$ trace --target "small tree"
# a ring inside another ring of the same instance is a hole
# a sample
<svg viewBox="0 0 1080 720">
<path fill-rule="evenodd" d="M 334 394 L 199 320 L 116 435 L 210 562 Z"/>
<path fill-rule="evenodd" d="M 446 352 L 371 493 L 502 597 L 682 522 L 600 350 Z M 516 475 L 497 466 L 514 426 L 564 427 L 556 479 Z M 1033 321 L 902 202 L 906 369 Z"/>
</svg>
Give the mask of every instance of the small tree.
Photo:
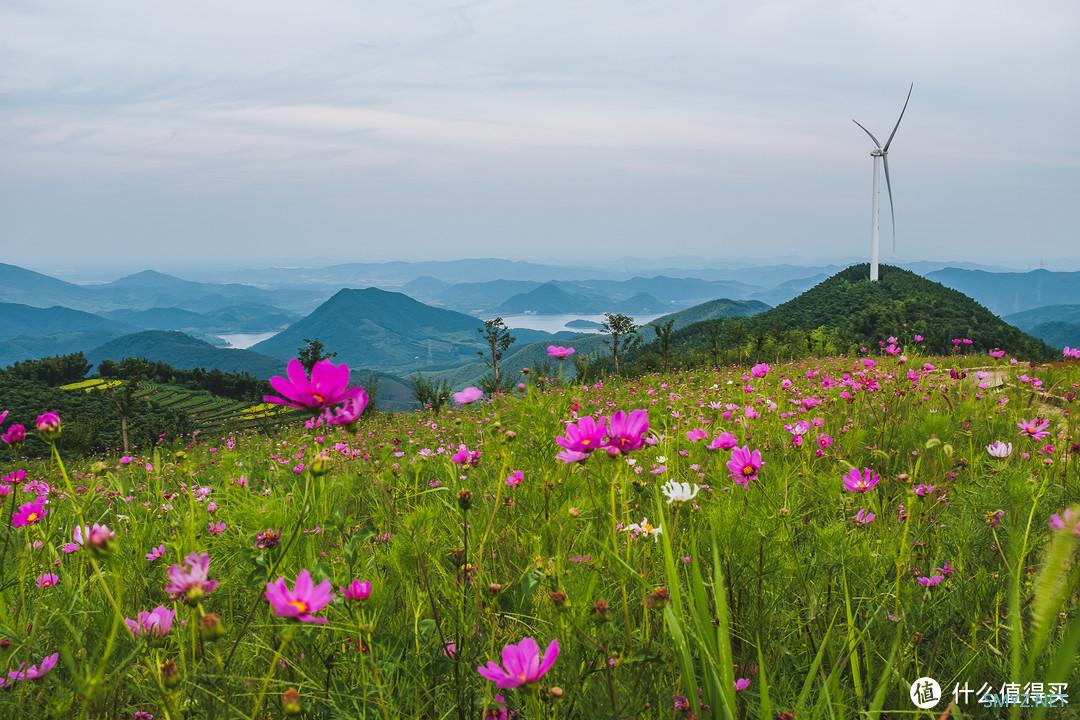
<svg viewBox="0 0 1080 720">
<path fill-rule="evenodd" d="M 130 449 L 129 436 L 129 421 L 138 403 L 136 395 L 144 378 L 149 374 L 150 363 L 140 358 L 127 358 L 117 363 L 103 363 L 99 366 L 99 370 L 103 377 L 109 377 L 120 380 L 119 384 L 107 391 L 110 399 L 116 407 L 120 422 L 121 438 L 124 454 L 128 453 Z"/>
<path fill-rule="evenodd" d="M 664 372 L 671 370 L 671 358 L 673 327 L 674 320 L 669 320 L 665 323 L 652 326 L 658 342 L 662 358 Z"/>
<path fill-rule="evenodd" d="M 608 343 L 611 348 L 615 374 L 620 375 L 620 361 L 619 356 L 620 342 L 624 342 L 637 332 L 638 327 L 630 316 L 619 313 L 606 313 L 601 328 L 601 332 L 610 336 Z"/>
<path fill-rule="evenodd" d="M 709 344 L 710 360 L 714 369 L 720 367 L 720 353 L 722 345 L 723 324 L 723 320 L 713 320 L 706 323 L 706 330 Z"/>
<path fill-rule="evenodd" d="M 298 358 L 303 366 L 309 374 L 316 363 L 322 360 L 329 359 L 337 356 L 336 352 L 327 353 L 324 345 L 321 340 L 304 338 L 304 345 L 298 349 Z"/>
<path fill-rule="evenodd" d="M 414 398 L 424 407 L 432 409 L 436 414 L 440 413 L 442 408 L 448 404 L 451 396 L 451 387 L 446 380 L 435 382 L 426 378 L 418 372 L 411 379 Z"/>
<path fill-rule="evenodd" d="M 500 316 L 493 319 L 484 321 L 484 326 L 478 330 L 489 349 L 477 353 L 492 368 L 492 379 L 493 391 L 497 392 L 502 386 L 500 363 L 504 354 L 515 339 Z"/>
</svg>

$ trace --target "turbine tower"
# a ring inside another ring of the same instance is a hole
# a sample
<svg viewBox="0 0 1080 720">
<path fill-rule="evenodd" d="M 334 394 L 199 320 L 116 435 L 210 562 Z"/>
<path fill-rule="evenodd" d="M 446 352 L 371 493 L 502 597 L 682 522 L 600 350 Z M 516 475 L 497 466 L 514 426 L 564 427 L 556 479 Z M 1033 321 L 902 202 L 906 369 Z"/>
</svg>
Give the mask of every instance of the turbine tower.
<svg viewBox="0 0 1080 720">
<path fill-rule="evenodd" d="M 895 219 L 890 177 L 887 157 L 890 146 L 895 136 L 909 101 L 913 87 L 912 82 L 899 118 L 883 147 L 877 139 L 869 130 L 853 118 L 854 123 L 868 135 L 874 143 L 875 148 L 871 153 L 873 160 L 872 230 L 870 270 L 870 280 L 876 282 L 879 278 L 879 237 L 880 173 L 882 165 L 884 166 L 885 179 L 890 202 L 890 215 L 892 223 L 893 250 L 895 254 Z"/>
</svg>

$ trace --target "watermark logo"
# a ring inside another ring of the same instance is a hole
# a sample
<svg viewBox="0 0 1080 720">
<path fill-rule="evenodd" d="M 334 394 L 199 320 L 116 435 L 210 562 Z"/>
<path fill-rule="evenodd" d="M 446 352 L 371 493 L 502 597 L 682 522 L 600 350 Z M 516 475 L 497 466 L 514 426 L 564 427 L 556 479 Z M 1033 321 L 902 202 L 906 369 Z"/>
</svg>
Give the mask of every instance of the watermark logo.
<svg viewBox="0 0 1080 720">
<path fill-rule="evenodd" d="M 921 677 L 912 683 L 909 694 L 912 702 L 915 706 L 921 709 L 929 709 L 935 707 L 940 701 L 942 697 L 941 688 L 937 681 L 930 677 Z"/>
</svg>

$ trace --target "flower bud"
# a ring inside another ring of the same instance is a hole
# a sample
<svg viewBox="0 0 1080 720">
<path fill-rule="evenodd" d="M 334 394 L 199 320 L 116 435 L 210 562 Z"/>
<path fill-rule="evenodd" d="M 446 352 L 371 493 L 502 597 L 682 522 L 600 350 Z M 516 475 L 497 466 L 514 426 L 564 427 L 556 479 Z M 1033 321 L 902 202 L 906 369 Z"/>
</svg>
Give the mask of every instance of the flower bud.
<svg viewBox="0 0 1080 720">
<path fill-rule="evenodd" d="M 597 622 L 606 622 L 610 619 L 608 615 L 610 608 L 610 606 L 604 598 L 599 598 L 593 606 L 593 611 L 594 617 Z"/>
<path fill-rule="evenodd" d="M 462 510 L 468 510 L 471 506 L 472 495 L 470 490 L 466 489 L 462 489 L 458 495 L 458 503 Z"/>
<path fill-rule="evenodd" d="M 180 671 L 173 660 L 169 659 L 162 664 L 159 669 L 161 680 L 163 684 L 166 688 L 175 688 L 181 681 L 181 676 Z"/>
<path fill-rule="evenodd" d="M 301 698 L 299 690 L 295 687 L 285 690 L 282 696 L 282 710 L 287 715 L 297 715 L 301 713 Z"/>
<path fill-rule="evenodd" d="M 38 434 L 45 442 L 54 443 L 59 437 L 61 433 L 61 421 L 59 415 L 54 411 L 48 411 L 38 416 L 36 422 L 36 429 Z"/>
<path fill-rule="evenodd" d="M 666 606 L 670 599 L 670 593 L 666 587 L 659 587 L 647 596 L 647 607 L 651 609 L 661 610 Z"/>
<path fill-rule="evenodd" d="M 329 469 L 329 454 L 324 450 L 316 454 L 312 459 L 308 467 L 312 475 L 316 477 L 320 477 L 326 474 Z"/>
<path fill-rule="evenodd" d="M 206 641 L 210 642 L 222 637 L 225 633 L 225 629 L 223 623 L 220 618 L 216 613 L 208 613 L 199 620 L 201 637 Z"/>
<path fill-rule="evenodd" d="M 566 593 L 562 591 L 553 591 L 549 593 L 549 597 L 556 608 L 560 610 L 567 610 L 571 606 Z"/>
</svg>

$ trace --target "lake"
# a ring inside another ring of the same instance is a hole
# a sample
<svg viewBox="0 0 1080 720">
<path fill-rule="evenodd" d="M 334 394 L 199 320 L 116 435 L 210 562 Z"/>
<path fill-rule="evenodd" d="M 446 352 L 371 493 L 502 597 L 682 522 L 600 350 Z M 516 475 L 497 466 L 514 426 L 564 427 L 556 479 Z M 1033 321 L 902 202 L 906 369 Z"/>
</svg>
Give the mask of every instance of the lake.
<svg viewBox="0 0 1080 720">
<path fill-rule="evenodd" d="M 238 333 L 217 335 L 227 342 L 230 348 L 237 349 L 246 349 L 254 345 L 275 335 L 279 331 L 269 331 L 271 332 L 251 333 Z"/>
<path fill-rule="evenodd" d="M 538 330 L 553 333 L 564 331 L 569 331 L 587 333 L 597 333 L 596 329 L 587 329 L 567 328 L 565 323 L 578 319 L 582 319 L 601 323 L 605 317 L 601 314 L 591 315 L 562 314 L 552 315 L 526 314 L 504 315 L 503 320 L 508 327 Z M 662 316 L 662 314 L 646 314 L 634 316 L 635 323 L 642 325 Z"/>
</svg>

